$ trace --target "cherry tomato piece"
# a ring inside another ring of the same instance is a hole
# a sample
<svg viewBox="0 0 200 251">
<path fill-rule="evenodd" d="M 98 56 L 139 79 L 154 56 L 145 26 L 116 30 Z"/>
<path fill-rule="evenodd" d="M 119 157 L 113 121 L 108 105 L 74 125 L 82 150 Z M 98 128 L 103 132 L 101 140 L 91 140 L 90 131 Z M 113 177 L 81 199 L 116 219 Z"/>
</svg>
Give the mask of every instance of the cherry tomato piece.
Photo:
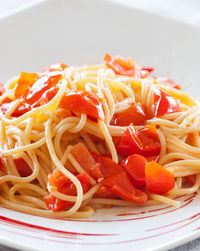
<svg viewBox="0 0 200 251">
<path fill-rule="evenodd" d="M 72 91 L 64 95 L 60 102 L 60 105 L 58 105 L 62 108 L 67 109 L 73 112 L 82 113 L 86 114 L 94 118 L 104 120 L 104 114 L 102 105 L 97 95 L 93 93 L 86 91 Z"/>
<path fill-rule="evenodd" d="M 173 174 L 169 171 L 154 161 L 152 161 L 147 164 L 146 164 L 145 168 L 146 186 L 149 192 L 151 193 L 160 194 L 164 194 L 174 188 L 175 183 L 175 179 Z"/>
<path fill-rule="evenodd" d="M 132 123 L 135 125 L 143 125 L 145 122 L 147 118 L 146 119 L 146 115 L 142 107 L 139 103 L 135 103 L 130 106 L 130 107 L 125 110 L 114 114 L 114 115 L 111 121 L 111 125 L 122 126 L 127 126 Z"/>
<path fill-rule="evenodd" d="M 161 116 L 165 114 L 168 114 L 181 111 L 180 108 L 180 107 L 176 99 L 174 99 L 171 95 L 164 91 L 156 89 L 154 93 L 154 103 L 155 105 L 154 116 L 157 117 Z"/>
<path fill-rule="evenodd" d="M 127 158 L 122 161 L 121 166 L 125 169 L 134 185 L 138 188 L 143 188 L 145 185 L 145 165 L 148 163 L 146 158 L 142 156 L 137 154 L 134 154 L 127 157 Z"/>
</svg>

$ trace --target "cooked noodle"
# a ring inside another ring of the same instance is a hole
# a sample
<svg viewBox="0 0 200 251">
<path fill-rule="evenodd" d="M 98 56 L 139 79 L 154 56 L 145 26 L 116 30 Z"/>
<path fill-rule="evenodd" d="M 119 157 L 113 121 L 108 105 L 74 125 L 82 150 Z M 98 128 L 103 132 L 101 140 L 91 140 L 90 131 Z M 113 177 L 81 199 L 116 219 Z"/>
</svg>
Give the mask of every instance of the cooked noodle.
<svg viewBox="0 0 200 251">
<path fill-rule="evenodd" d="M 100 186 L 94 178 L 89 175 L 91 188 L 84 195 L 81 184 L 71 170 L 75 170 L 80 174 L 86 172 L 70 152 L 73 145 L 81 142 L 91 151 L 98 154 L 110 153 L 112 160 L 118 164 L 121 157 L 118 154 L 112 136 L 122 136 L 126 130 L 128 126 L 115 126 L 110 124 L 112 118 L 115 113 L 123 111 L 136 101 L 145 106 L 148 114 L 152 114 L 153 104 L 154 87 L 164 90 L 175 98 L 179 100 L 181 111 L 146 120 L 147 125 L 155 125 L 161 146 L 160 157 L 158 163 L 173 173 L 176 179 L 174 188 L 164 195 L 149 194 L 150 199 L 142 205 L 153 205 L 157 202 L 169 204 L 173 206 L 179 206 L 179 202 L 174 199 L 177 195 L 191 194 L 199 190 L 200 182 L 200 141 L 199 137 L 200 127 L 200 109 L 197 101 L 182 91 L 160 83 L 155 84 L 153 77 L 148 77 L 144 79 L 118 75 L 112 70 L 104 64 L 79 67 L 68 67 L 62 71 L 64 77 L 59 81 L 57 94 L 47 103 L 31 110 L 18 117 L 11 117 L 19 103 L 16 99 L 6 112 L 0 111 L 0 153 L 2 160 L 2 165 L 0 181 L 0 203 L 9 208 L 23 212 L 38 215 L 63 218 L 68 217 L 80 218 L 93 216 L 94 212 L 93 205 L 136 206 L 136 203 L 120 199 L 98 198 L 94 196 Z M 64 110 L 58 106 L 63 95 L 73 90 L 84 90 L 97 93 L 101 102 L 106 120 L 99 119 L 96 121 L 92 120 L 85 114 L 75 114 L 63 119 L 59 114 Z M 69 179 L 76 187 L 77 195 L 73 196 L 60 193 L 55 188 L 48 185 L 48 175 L 57 170 Z M 46 205 L 43 198 L 50 193 L 61 200 L 74 202 L 71 208 L 60 212 L 51 212 Z M 0 98 L 0 104 L 8 97 L 14 97 L 14 86 L 18 82 L 19 76 L 7 82 L 7 90 Z M 22 158 L 31 169 L 31 173 L 25 177 L 21 177 L 14 160 Z M 191 187 L 184 187 L 183 177 L 192 174 L 197 174 L 196 183 Z M 195 144 L 191 145 L 187 143 L 187 135 L 193 135 Z M 101 141 L 97 143 L 92 136 L 97 137 Z M 143 126 L 135 126 L 139 129 Z"/>
</svg>

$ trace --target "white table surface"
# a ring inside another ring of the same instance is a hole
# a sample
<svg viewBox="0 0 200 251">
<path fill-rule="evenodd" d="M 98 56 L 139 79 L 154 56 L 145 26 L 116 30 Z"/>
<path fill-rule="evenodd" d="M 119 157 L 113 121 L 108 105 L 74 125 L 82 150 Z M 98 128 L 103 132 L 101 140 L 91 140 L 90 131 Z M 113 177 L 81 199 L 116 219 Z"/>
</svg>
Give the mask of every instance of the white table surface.
<svg viewBox="0 0 200 251">
<path fill-rule="evenodd" d="M 139 9 L 154 13 L 177 20 L 193 25 L 200 27 L 200 0 L 109 0 L 111 1 L 126 4 L 126 5 L 135 7 Z M 39 2 L 41 0 L 0 0 L 0 17 L 8 15 L 20 9 L 25 6 L 28 6 L 35 3 Z M 171 250 L 169 251 L 188 251 L 186 250 L 195 251 L 200 251 L 200 238 L 190 242 L 184 245 Z M 0 251 L 15 251 L 14 249 L 0 245 Z"/>
</svg>

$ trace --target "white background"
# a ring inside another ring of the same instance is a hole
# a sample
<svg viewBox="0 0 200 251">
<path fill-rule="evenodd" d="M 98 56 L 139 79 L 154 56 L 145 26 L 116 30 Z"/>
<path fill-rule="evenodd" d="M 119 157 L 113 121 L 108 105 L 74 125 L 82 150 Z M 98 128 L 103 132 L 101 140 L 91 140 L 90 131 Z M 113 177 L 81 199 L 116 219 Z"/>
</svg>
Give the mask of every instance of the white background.
<svg viewBox="0 0 200 251">
<path fill-rule="evenodd" d="M 111 1 L 118 2 L 144 10 L 149 12 L 158 14 L 167 17 L 181 21 L 195 26 L 200 27 L 200 0 L 109 0 Z M 12 13 L 25 6 L 39 2 L 41 0 L 0 0 L 0 17 L 2 17 Z M 195 251 L 200 250 L 200 241 L 199 239 L 182 246 L 172 250 L 175 251 L 183 251 L 190 250 Z M 14 251 L 10 248 L 4 247 L 0 245 L 0 250 L 5 251 Z M 60 0 L 55 0 L 58 1 Z"/>
</svg>

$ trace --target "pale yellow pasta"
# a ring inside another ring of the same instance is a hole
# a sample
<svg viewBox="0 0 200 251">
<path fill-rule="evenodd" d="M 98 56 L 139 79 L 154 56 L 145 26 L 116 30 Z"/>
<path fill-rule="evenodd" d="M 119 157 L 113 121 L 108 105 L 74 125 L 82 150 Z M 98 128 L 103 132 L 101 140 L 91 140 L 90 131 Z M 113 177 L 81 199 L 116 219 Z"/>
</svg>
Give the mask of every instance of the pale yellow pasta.
<svg viewBox="0 0 200 251">
<path fill-rule="evenodd" d="M 165 203 L 177 207 L 181 204 L 174 198 L 178 195 L 191 194 L 199 190 L 200 182 L 200 103 L 182 91 L 160 83 L 156 83 L 153 78 L 149 77 L 142 79 L 118 75 L 104 64 L 79 67 L 69 67 L 62 71 L 63 76 L 57 85 L 59 89 L 57 93 L 48 103 L 32 109 L 19 117 L 11 117 L 21 100 L 15 100 L 5 113 L 0 108 L 0 154 L 3 166 L 0 172 L 0 203 L 9 208 L 23 212 L 37 215 L 60 218 L 69 217 L 79 218 L 90 217 L 94 214 L 94 208 L 104 206 L 138 206 L 138 204 L 121 199 L 96 198 L 95 194 L 100 188 L 98 181 L 88 174 L 90 182 L 90 189 L 84 195 L 80 181 L 72 172 L 76 172 L 80 174 L 85 173 L 85 170 L 71 153 L 71 150 L 76 143 L 83 143 L 91 151 L 97 154 L 109 153 L 114 162 L 119 163 L 122 158 L 118 154 L 112 137 L 122 137 L 128 126 L 111 125 L 111 121 L 115 113 L 124 111 L 135 102 L 139 102 L 147 108 L 147 114 L 151 115 L 154 110 L 154 92 L 155 88 L 167 91 L 171 95 L 179 102 L 181 111 L 163 115 L 158 118 L 151 118 L 146 121 L 146 125 L 155 125 L 161 146 L 158 163 L 175 175 L 175 187 L 165 195 L 150 194 L 150 199 L 141 206 L 155 205 L 159 203 Z M 103 108 L 105 119 L 92 120 L 84 113 L 80 114 L 75 112 L 65 118 L 59 115 L 65 110 L 58 106 L 63 96 L 73 90 L 83 90 L 96 93 L 99 97 Z M 73 196 L 64 194 L 58 191 L 56 187 L 48 185 L 48 175 L 58 170 L 69 179 L 75 186 L 77 194 Z M 53 212 L 48 209 L 44 199 L 49 193 L 61 200 L 73 202 L 72 207 L 60 212 Z M 8 81 L 6 92 L 0 96 L 0 105 L 7 97 L 14 99 L 14 86 L 19 82 L 19 76 Z M 15 162 L 21 157 L 30 169 L 30 174 L 25 177 L 21 176 Z M 196 174 L 196 182 L 191 188 L 184 185 L 184 176 Z M 193 137 L 193 144 L 188 143 L 188 137 Z M 145 126 L 136 126 L 137 130 Z M 39 73 L 40 77 L 46 73 Z M 94 140 L 97 136 L 99 141 Z"/>
</svg>

